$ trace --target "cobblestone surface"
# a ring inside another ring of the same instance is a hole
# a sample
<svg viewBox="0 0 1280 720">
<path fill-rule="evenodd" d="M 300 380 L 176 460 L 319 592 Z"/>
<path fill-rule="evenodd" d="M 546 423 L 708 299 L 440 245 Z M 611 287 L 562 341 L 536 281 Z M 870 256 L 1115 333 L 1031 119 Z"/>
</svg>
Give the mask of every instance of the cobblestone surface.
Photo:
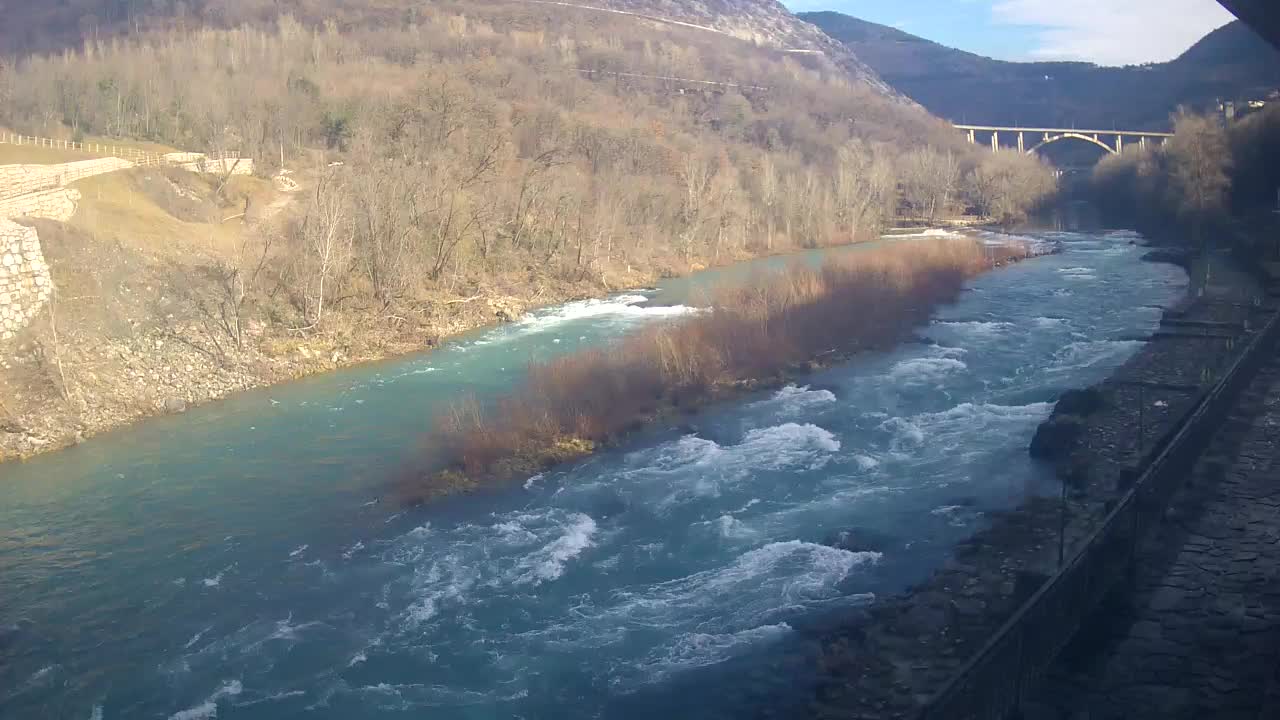
<svg viewBox="0 0 1280 720">
<path fill-rule="evenodd" d="M 1273 360 L 1259 375 L 1194 470 L 1189 484 L 1176 496 L 1163 525 L 1144 545 L 1130 597 L 1123 604 L 1098 614 L 1109 620 L 1084 632 L 1056 664 L 1025 716 L 1028 720 L 1180 719 L 1271 720 L 1279 719 L 1280 623 L 1280 360 Z"/>
</svg>

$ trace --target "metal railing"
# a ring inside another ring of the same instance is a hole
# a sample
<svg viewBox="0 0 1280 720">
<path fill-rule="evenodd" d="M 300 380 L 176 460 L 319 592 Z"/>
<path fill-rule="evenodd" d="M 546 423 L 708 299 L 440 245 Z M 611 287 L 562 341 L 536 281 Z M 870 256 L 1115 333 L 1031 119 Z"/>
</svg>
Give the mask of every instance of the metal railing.
<svg viewBox="0 0 1280 720">
<path fill-rule="evenodd" d="M 917 714 L 918 720 L 1004 720 L 1018 709 L 1064 647 L 1111 589 L 1131 571 L 1141 537 L 1161 519 L 1170 499 L 1186 478 L 1208 439 L 1231 410 L 1241 391 L 1250 383 L 1280 334 L 1280 313 L 1274 314 L 1222 377 L 1197 403 L 1194 408 L 1170 433 L 1171 439 L 1159 444 L 1134 484 L 1066 565 L 1051 577 L 994 635 Z"/>
</svg>

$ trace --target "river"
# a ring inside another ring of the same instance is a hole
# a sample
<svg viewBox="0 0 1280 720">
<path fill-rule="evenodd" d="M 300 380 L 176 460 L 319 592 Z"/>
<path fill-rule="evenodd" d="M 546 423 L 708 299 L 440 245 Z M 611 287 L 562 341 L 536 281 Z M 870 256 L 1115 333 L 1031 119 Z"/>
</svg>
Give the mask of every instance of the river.
<svg viewBox="0 0 1280 720">
<path fill-rule="evenodd" d="M 1128 234 L 1036 233 L 1064 250 L 981 276 L 909 344 L 815 374 L 803 385 L 765 392 L 703 412 L 688 427 L 651 429 L 622 447 L 499 492 L 406 511 L 388 499 L 387 481 L 412 456 L 428 417 L 464 392 L 491 394 L 518 383 L 528 361 L 608 341 L 635 327 L 692 312 L 684 303 L 704 289 L 785 261 L 773 259 L 669 282 L 654 290 L 545 309 L 519 323 L 470 335 L 429 353 L 262 390 L 111 434 L 31 462 L 0 466 L 0 717 L 29 719 L 380 718 L 701 718 L 737 715 L 757 697 L 804 706 L 808 680 L 798 630 L 804 623 L 903 589 L 945 560 L 948 548 L 982 527 L 984 514 L 1054 488 L 1048 473 L 1027 459 L 1026 445 L 1060 391 L 1100 381 L 1132 354 L 1187 285 L 1183 271 L 1146 261 Z M 834 548 L 830 541 L 850 530 L 862 547 Z M 784 676 L 772 669 L 781 654 L 800 658 Z"/>
</svg>

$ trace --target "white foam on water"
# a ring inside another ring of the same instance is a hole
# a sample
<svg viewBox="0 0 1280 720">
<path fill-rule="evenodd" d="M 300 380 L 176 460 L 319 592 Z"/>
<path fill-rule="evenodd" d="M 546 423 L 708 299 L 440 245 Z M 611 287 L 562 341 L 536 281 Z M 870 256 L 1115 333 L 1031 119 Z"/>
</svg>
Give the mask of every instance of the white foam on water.
<svg viewBox="0 0 1280 720">
<path fill-rule="evenodd" d="M 88 720 L 103 720 L 103 707 L 100 705 L 94 705 L 91 710 L 91 713 Z"/>
<path fill-rule="evenodd" d="M 749 527 L 739 519 L 727 514 L 721 516 L 715 521 L 715 525 L 721 537 L 725 539 L 738 541 L 750 539 L 758 536 L 758 532 Z"/>
<path fill-rule="evenodd" d="M 748 650 L 777 641 L 792 632 L 791 627 L 785 623 L 776 623 L 728 633 L 687 633 L 677 638 L 673 645 L 652 655 L 642 663 L 646 672 L 645 683 L 659 682 L 678 673 L 722 663 Z"/>
<path fill-rule="evenodd" d="M 813 603 L 827 603 L 843 596 L 838 584 L 859 566 L 874 564 L 883 558 L 879 552 L 854 552 L 796 540 L 769 543 L 743 553 L 727 564 L 666 582 L 633 589 L 618 589 L 611 597 L 609 606 L 584 608 L 574 632 L 586 642 L 599 643 L 601 638 L 622 640 L 617 628 L 632 627 L 671 628 L 679 633 L 657 644 L 647 657 L 619 668 L 610 681 L 625 688 L 646 684 L 679 670 L 720 661 L 746 642 L 777 637 L 788 614 Z"/>
<path fill-rule="evenodd" d="M 343 552 L 343 559 L 349 560 L 353 558 L 356 553 L 365 547 L 362 541 L 358 541 L 349 548 Z"/>
<path fill-rule="evenodd" d="M 853 457 L 854 462 L 860 470 L 867 471 L 872 470 L 879 467 L 880 463 L 878 460 L 868 455 L 858 454 Z"/>
<path fill-rule="evenodd" d="M 225 681 L 212 695 L 199 705 L 175 713 L 170 716 L 169 720 L 209 720 L 217 716 L 218 702 L 225 698 L 235 697 L 241 694 L 243 688 L 240 680 Z"/>
<path fill-rule="evenodd" d="M 783 607 L 826 598 L 832 594 L 835 585 L 859 565 L 879 562 L 883 555 L 877 552 L 853 552 L 818 544 L 793 540 L 770 543 L 742 554 L 726 567 L 705 571 L 674 581 L 657 585 L 633 597 L 639 603 L 630 608 L 634 610 L 659 609 L 667 613 L 682 606 L 731 608 L 755 600 L 753 611 L 769 614 Z"/>
<path fill-rule="evenodd" d="M 959 238 L 964 236 L 952 230 L 941 228 L 930 228 L 915 232 L 893 233 L 884 234 L 880 237 L 891 240 L 900 239 L 923 238 Z"/>
<path fill-rule="evenodd" d="M 203 585 L 210 588 L 221 586 L 220 585 L 225 572 L 220 572 L 211 578 L 206 578 L 202 580 Z"/>
<path fill-rule="evenodd" d="M 538 542 L 538 535 L 526 528 L 522 523 L 523 517 L 500 522 L 492 527 L 497 533 L 497 539 L 502 545 L 523 546 Z"/>
<path fill-rule="evenodd" d="M 197 706 L 184 710 L 175 713 L 170 716 L 169 720 L 209 720 L 216 717 L 217 713 L 217 705 L 213 702 L 206 702 Z"/>
<path fill-rule="evenodd" d="M 317 622 L 310 622 L 299 625 L 292 624 L 293 615 L 290 613 L 287 618 L 276 622 L 275 630 L 262 641 L 264 642 L 278 640 L 292 641 L 298 639 L 298 635 L 301 630 L 321 625 L 323 623 Z"/>
<path fill-rule="evenodd" d="M 591 517 L 582 513 L 575 513 L 570 519 L 562 535 L 539 550 L 523 558 L 516 567 L 515 583 L 538 585 L 544 582 L 555 580 L 562 576 L 567 564 L 595 544 L 593 538 L 597 531 L 597 525 Z"/>
<path fill-rule="evenodd" d="M 1013 327 L 1012 323 L 991 321 L 935 321 L 934 325 L 957 331 L 969 337 L 980 338 L 987 338 L 994 337 Z"/>
<path fill-rule="evenodd" d="M 775 393 L 772 398 L 752 403 L 746 407 L 756 410 L 773 410 L 776 416 L 784 418 L 796 417 L 810 413 L 835 403 L 837 399 L 834 393 L 826 389 L 813 390 L 806 386 L 788 385 Z"/>
<path fill-rule="evenodd" d="M 826 466 L 841 448 L 841 442 L 830 432 L 814 424 L 785 423 L 781 425 L 749 430 L 738 444 L 723 446 L 711 440 L 690 435 L 651 448 L 630 453 L 624 459 L 627 469 L 622 472 L 629 485 L 649 497 L 648 501 L 662 512 L 699 498 L 718 497 L 726 487 L 732 486 L 760 471 L 812 471 Z M 590 488 L 575 484 L 568 493 L 585 493 Z"/>
<path fill-rule="evenodd" d="M 189 649 L 193 646 L 213 627 L 211 626 L 198 632 L 184 645 L 184 649 Z"/>
<path fill-rule="evenodd" d="M 1033 321 L 1038 328 L 1045 329 L 1049 329 L 1064 326 L 1067 322 L 1064 318 L 1041 317 L 1035 317 Z"/>
<path fill-rule="evenodd" d="M 543 474 L 539 473 L 529 478 L 524 482 L 523 486 L 525 490 L 531 490 L 539 483 L 543 480 Z"/>
<path fill-rule="evenodd" d="M 1140 233 L 1130 230 L 1111 230 L 1103 233 L 1104 236 L 1111 239 L 1120 240 L 1140 240 L 1144 238 Z"/>
<path fill-rule="evenodd" d="M 830 432 L 814 424 L 786 423 L 778 426 L 747 431 L 740 445 L 734 446 L 734 450 L 753 466 L 776 470 L 803 465 L 812 470 L 826 466 L 830 454 L 838 452 L 843 444 Z"/>
<path fill-rule="evenodd" d="M 1053 404 L 1047 403 L 1030 403 L 1022 406 L 1009 406 L 987 403 L 963 403 L 942 412 L 920 414 L 911 418 L 907 424 L 914 428 L 912 440 L 919 438 L 918 446 L 927 440 L 929 451 L 936 453 L 968 448 L 972 444 L 975 434 L 996 433 L 1006 436 L 1022 433 L 1031 433 L 1038 424 L 1050 416 Z"/>
<path fill-rule="evenodd" d="M 295 549 L 289 553 L 289 558 L 294 558 L 300 555 L 308 549 L 310 545 L 304 544 Z"/>
<path fill-rule="evenodd" d="M 1118 341 L 1114 340 L 1102 340 L 1100 341 L 1079 341 L 1068 344 L 1055 354 L 1053 363 L 1046 369 L 1051 372 L 1064 372 L 1089 368 L 1105 363 L 1118 364 L 1129 357 L 1145 344 L 1143 341 L 1133 340 Z"/>
<path fill-rule="evenodd" d="M 952 374 L 966 371 L 968 367 L 965 362 L 951 357 L 937 357 L 933 358 L 918 358 L 897 362 L 889 372 L 888 376 L 892 381 L 904 384 L 921 384 L 937 382 Z"/>
<path fill-rule="evenodd" d="M 929 512 L 933 515 L 948 518 L 948 524 L 954 527 L 966 527 L 973 521 L 981 517 L 982 513 L 974 510 L 968 507 L 957 505 L 950 505 L 936 508 Z"/>
<path fill-rule="evenodd" d="M 1023 243 L 1030 249 L 1032 253 L 1037 255 L 1049 252 L 1054 248 L 1055 242 L 1043 238 L 987 230 L 975 231 L 972 235 L 985 245 L 998 246 Z"/>
<path fill-rule="evenodd" d="M 250 707 L 261 704 L 278 701 L 294 697 L 304 696 L 306 692 L 301 690 L 290 690 L 278 692 L 252 701 L 234 703 L 236 707 Z"/>
<path fill-rule="evenodd" d="M 353 667 L 367 661 L 367 654 L 362 651 L 355 654 L 349 661 L 347 667 Z"/>
<path fill-rule="evenodd" d="M 925 436 L 921 428 L 914 422 L 908 418 L 895 417 L 880 423 L 879 429 L 892 434 L 891 447 L 896 452 L 901 452 L 909 446 L 917 446 L 923 444 L 925 440 Z"/>
<path fill-rule="evenodd" d="M 512 327 L 515 334 L 522 335 L 543 332 L 577 320 L 611 317 L 623 321 L 670 318 L 701 312 L 701 310 L 682 305 L 664 306 L 646 306 L 649 298 L 643 295 L 633 294 L 605 299 L 594 299 L 567 303 L 558 307 L 526 316 Z"/>
</svg>

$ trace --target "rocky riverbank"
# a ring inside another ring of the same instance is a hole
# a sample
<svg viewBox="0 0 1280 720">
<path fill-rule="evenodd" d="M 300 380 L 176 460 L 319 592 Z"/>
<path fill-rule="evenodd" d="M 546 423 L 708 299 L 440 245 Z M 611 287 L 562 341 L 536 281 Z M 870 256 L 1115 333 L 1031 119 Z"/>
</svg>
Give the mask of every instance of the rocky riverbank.
<svg viewBox="0 0 1280 720">
<path fill-rule="evenodd" d="M 63 326 L 56 343 L 29 341 L 10 344 L 0 359 L 0 381 L 7 391 L 0 401 L 0 461 L 20 459 L 71 446 L 93 436 L 158 415 L 175 413 L 243 391 L 425 350 L 461 333 L 519 319 L 530 309 L 609 293 L 610 288 L 581 283 L 541 284 L 537 292 L 519 296 L 499 291 L 482 290 L 469 296 L 445 296 L 417 305 L 414 317 L 391 323 L 385 318 L 362 318 L 357 312 L 343 316 L 344 330 L 303 333 L 257 321 L 246 322 L 240 344 L 226 342 L 215 348 L 196 339 L 209 337 L 203 327 L 141 322 L 121 333 L 102 333 L 91 327 Z M 636 272 L 625 281 L 636 288 L 653 283 L 655 276 Z"/>
<path fill-rule="evenodd" d="M 1108 380 L 1090 389 L 1066 394 L 1036 437 L 1035 454 L 1054 466 L 1065 487 L 1064 498 L 1032 498 L 1017 510 L 989 515 L 987 528 L 956 548 L 952 559 L 929 579 L 895 597 L 885 599 L 843 622 L 828 625 L 813 633 L 820 646 L 821 681 L 810 712 L 817 717 L 908 718 L 950 678 L 1058 567 L 1059 553 L 1068 559 L 1132 482 L 1140 459 L 1154 450 L 1234 358 L 1272 305 L 1253 306 L 1256 290 L 1244 274 L 1222 264 L 1214 285 L 1165 313 L 1162 325 L 1149 342 Z"/>
</svg>

